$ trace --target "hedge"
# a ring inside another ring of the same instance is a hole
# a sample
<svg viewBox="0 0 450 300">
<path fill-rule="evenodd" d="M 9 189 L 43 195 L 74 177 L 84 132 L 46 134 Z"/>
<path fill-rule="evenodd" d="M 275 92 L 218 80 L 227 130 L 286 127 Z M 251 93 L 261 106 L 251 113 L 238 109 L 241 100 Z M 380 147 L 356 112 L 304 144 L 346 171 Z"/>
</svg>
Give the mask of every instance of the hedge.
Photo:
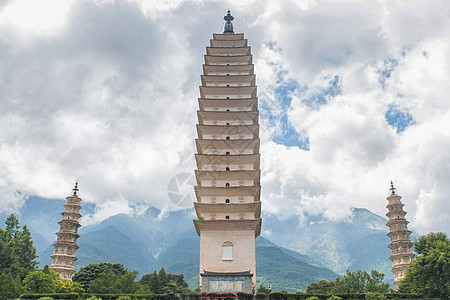
<svg viewBox="0 0 450 300">
<path fill-rule="evenodd" d="M 81 296 L 77 293 L 46 293 L 32 294 L 26 293 L 28 294 L 22 294 L 20 297 L 20 299 L 38 299 L 44 297 L 50 297 L 54 299 L 77 299 Z"/>
<path fill-rule="evenodd" d="M 178 299 L 185 300 L 202 300 L 201 297 L 209 297 L 213 298 L 218 297 L 228 298 L 230 300 L 231 297 L 238 297 L 244 300 L 249 300 L 253 299 L 253 295 L 249 293 L 238 292 L 237 294 L 231 293 L 193 293 L 178 295 L 172 293 L 168 294 L 104 294 L 86 293 L 82 296 L 76 293 L 52 293 L 30 294 L 23 294 L 19 297 L 22 299 L 38 299 L 44 297 L 50 297 L 54 299 L 86 299 L 94 296 L 103 300 L 115 300 L 122 296 L 128 296 L 133 300 L 145 299 L 154 300 L 174 300 Z M 256 294 L 255 297 L 258 300 L 305 300 L 310 297 L 316 297 L 322 300 L 326 300 L 332 296 L 331 294 L 288 294 L 277 292 L 269 294 Z M 419 299 L 423 298 L 419 294 L 403 293 L 388 293 L 379 295 L 384 295 L 387 299 Z M 356 293 L 350 294 L 334 294 L 334 296 L 340 297 L 344 300 L 349 299 L 365 299 L 366 294 Z"/>
<path fill-rule="evenodd" d="M 86 293 L 83 298 L 87 299 L 93 296 L 100 298 L 103 300 L 114 300 L 122 296 L 128 296 L 133 300 L 137 299 L 141 299 L 162 300 L 173 300 L 178 298 L 180 297 L 175 294 L 171 293 L 167 294 L 102 294 L 90 293 Z"/>
</svg>

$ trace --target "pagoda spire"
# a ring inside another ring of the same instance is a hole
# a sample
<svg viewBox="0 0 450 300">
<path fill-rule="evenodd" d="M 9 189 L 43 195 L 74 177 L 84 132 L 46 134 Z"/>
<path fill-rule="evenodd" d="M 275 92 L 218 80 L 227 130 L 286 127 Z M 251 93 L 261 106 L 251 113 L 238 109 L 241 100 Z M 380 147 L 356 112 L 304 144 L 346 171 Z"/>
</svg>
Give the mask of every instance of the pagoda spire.
<svg viewBox="0 0 450 300">
<path fill-rule="evenodd" d="M 391 182 L 391 186 L 390 190 L 392 195 L 395 195 L 396 193 L 396 187 L 395 189 L 392 179 Z"/>
<path fill-rule="evenodd" d="M 224 29 L 224 33 L 229 34 L 230 34 L 234 33 L 233 28 L 233 24 L 231 23 L 234 19 L 234 18 L 230 13 L 230 9 L 229 11 L 228 9 L 227 14 L 223 19 L 226 21 Z"/>
<path fill-rule="evenodd" d="M 73 195 L 76 196 L 77 196 L 77 192 L 79 191 L 78 186 L 78 179 L 75 184 L 75 186 L 73 190 Z"/>
<path fill-rule="evenodd" d="M 400 282 L 404 277 L 414 257 L 412 249 L 412 244 L 410 237 L 411 232 L 407 227 L 408 222 L 405 217 L 406 213 L 403 209 L 404 205 L 401 200 L 402 197 L 396 194 L 396 189 L 391 179 L 391 186 L 390 190 L 391 194 L 387 197 L 388 203 L 387 207 L 388 211 L 386 215 L 389 219 L 386 225 L 388 226 L 390 230 L 388 234 L 387 234 L 391 241 L 388 246 L 391 250 L 391 255 L 389 259 L 393 262 L 393 267 L 391 271 L 394 275 L 394 280 L 393 284 L 396 288 L 398 290 Z"/>
<path fill-rule="evenodd" d="M 53 255 L 51 255 L 52 261 L 51 268 L 58 273 L 61 279 L 71 280 L 72 276 L 75 272 L 74 267 L 74 263 L 77 259 L 75 253 L 78 248 L 77 244 L 78 232 L 78 228 L 81 226 L 79 222 L 81 206 L 80 203 L 82 199 L 78 197 L 78 181 L 76 181 L 72 195 L 66 197 L 67 203 L 64 205 L 65 209 L 61 214 L 63 219 L 58 223 L 60 226 L 60 230 L 56 235 L 58 236 L 57 240 L 53 245 L 55 249 Z"/>
</svg>

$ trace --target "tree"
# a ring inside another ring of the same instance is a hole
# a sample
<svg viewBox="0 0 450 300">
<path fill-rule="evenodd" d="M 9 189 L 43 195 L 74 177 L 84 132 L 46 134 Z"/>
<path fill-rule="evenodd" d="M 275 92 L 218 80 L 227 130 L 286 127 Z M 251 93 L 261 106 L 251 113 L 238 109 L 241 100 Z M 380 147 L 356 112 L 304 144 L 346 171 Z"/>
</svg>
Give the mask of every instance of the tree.
<svg viewBox="0 0 450 300">
<path fill-rule="evenodd" d="M 33 293 L 51 293 L 55 292 L 56 287 L 55 286 L 55 281 L 59 278 L 56 272 L 50 274 L 46 274 L 40 270 L 30 272 L 23 281 L 26 290 Z"/>
<path fill-rule="evenodd" d="M 156 294 L 177 293 L 184 293 L 189 292 L 188 285 L 184 278 L 183 274 L 169 274 L 165 272 L 164 267 L 159 271 L 159 275 L 155 270 L 153 273 L 144 275 L 140 280 L 139 283 L 148 287 L 152 292 Z"/>
<path fill-rule="evenodd" d="M 0 275 L 0 300 L 5 300 L 8 298 L 18 298 L 24 291 L 19 275 L 18 275 L 14 279 L 10 273 L 3 273 L 1 274 Z"/>
<path fill-rule="evenodd" d="M 25 224 L 22 230 L 20 230 L 19 222 L 15 215 L 11 214 L 5 222 L 6 225 L 5 229 L 0 228 L 0 272 L 10 273 L 14 277 L 19 275 L 22 280 L 29 272 L 35 270 L 38 264 L 36 260 L 37 256 L 35 246 L 34 248 L 30 232 Z"/>
<path fill-rule="evenodd" d="M 257 293 L 265 294 L 269 294 L 269 291 L 267 287 L 262 284 L 261 284 L 257 290 Z"/>
<path fill-rule="evenodd" d="M 448 300 L 450 296 L 450 241 L 448 237 L 445 233 L 431 233 L 427 235 L 419 237 L 418 241 L 413 243 L 413 249 L 418 255 L 411 264 L 406 274 L 405 278 L 401 281 L 400 292 L 409 292 L 421 294 L 422 296 L 432 298 L 439 298 Z"/>
<path fill-rule="evenodd" d="M 88 291 L 91 293 L 108 294 L 115 293 L 119 293 L 118 288 L 118 284 L 117 282 L 119 278 L 119 276 L 114 273 L 111 269 L 106 269 L 106 270 L 99 274 L 97 278 L 90 282 Z"/>
<path fill-rule="evenodd" d="M 132 272 L 127 271 L 126 273 L 121 276 L 119 276 L 110 269 L 106 269 L 105 271 L 99 274 L 98 278 L 92 281 L 89 286 L 89 292 L 102 294 L 115 293 L 134 294 L 139 288 L 139 284 L 134 281 L 138 274 L 136 271 Z"/>
<path fill-rule="evenodd" d="M 342 278 L 338 277 L 334 282 L 332 290 L 332 293 L 371 293 L 375 292 L 382 293 L 388 293 L 390 289 L 390 285 L 387 283 L 383 283 L 384 274 L 372 269 L 371 274 L 370 274 L 365 271 L 358 270 L 354 272 L 347 270 L 346 274 Z"/>
<path fill-rule="evenodd" d="M 127 273 L 127 271 L 122 264 L 102 263 L 98 264 L 90 264 L 82 268 L 72 276 L 72 281 L 80 283 L 87 292 L 88 292 L 90 283 L 94 280 L 98 278 L 101 273 L 107 270 L 111 270 L 115 274 L 118 276 L 121 276 Z"/>
<path fill-rule="evenodd" d="M 158 293 L 159 289 L 160 290 L 158 278 L 158 275 L 155 270 L 153 273 L 144 275 L 139 281 L 140 284 L 148 286 L 150 290 L 154 293 Z"/>
<path fill-rule="evenodd" d="M 85 291 L 80 283 L 67 280 L 58 279 L 54 282 L 55 286 L 55 292 L 58 293 L 81 293 Z"/>
<path fill-rule="evenodd" d="M 307 288 L 306 293 L 311 294 L 331 294 L 334 284 L 334 282 L 331 282 L 326 280 L 322 280 L 317 283 L 312 283 L 307 286 Z"/>
</svg>

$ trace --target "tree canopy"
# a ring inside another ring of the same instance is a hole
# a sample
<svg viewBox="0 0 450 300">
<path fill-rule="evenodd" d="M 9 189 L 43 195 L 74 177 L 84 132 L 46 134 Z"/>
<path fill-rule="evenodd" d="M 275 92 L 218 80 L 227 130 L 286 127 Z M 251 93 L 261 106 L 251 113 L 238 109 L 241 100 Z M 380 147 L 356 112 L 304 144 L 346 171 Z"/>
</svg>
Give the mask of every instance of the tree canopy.
<svg viewBox="0 0 450 300">
<path fill-rule="evenodd" d="M 175 275 L 177 274 L 169 274 L 165 272 L 163 267 L 159 272 L 159 274 L 155 271 L 152 273 L 144 275 L 140 280 L 139 283 L 149 287 L 152 292 L 156 294 L 177 293 L 181 293 L 188 292 L 188 285 L 184 278 L 184 274 Z"/>
<path fill-rule="evenodd" d="M 120 277 L 121 276 L 127 273 L 127 269 L 121 264 L 115 263 L 116 264 L 108 263 L 102 263 L 98 264 L 90 264 L 82 268 L 77 272 L 73 275 L 72 280 L 81 284 L 85 290 L 89 290 L 89 286 L 91 282 L 98 278 L 100 274 L 107 270 L 111 270 L 114 274 Z"/>
<path fill-rule="evenodd" d="M 335 281 L 330 281 L 322 280 L 318 283 L 312 283 L 307 286 L 307 293 L 311 294 L 315 293 L 319 294 L 334 294 L 357 293 L 388 293 L 390 290 L 390 285 L 387 283 L 383 283 L 384 274 L 372 269 L 370 275 L 368 272 L 359 270 L 353 272 L 348 269 L 346 273 L 341 277 L 336 278 Z"/>
<path fill-rule="evenodd" d="M 418 255 L 411 264 L 406 274 L 406 277 L 401 281 L 400 292 L 409 292 L 421 294 L 422 296 L 432 298 L 440 298 L 444 300 L 448 300 L 450 296 L 450 241 L 448 237 L 445 233 L 431 233 L 427 235 L 419 237 L 417 241 L 413 243 L 413 249 Z"/>
<path fill-rule="evenodd" d="M 331 294 L 334 284 L 334 283 L 332 280 L 331 282 L 326 280 L 321 280 L 317 283 L 312 283 L 307 286 L 307 288 L 306 293 L 311 294 Z"/>
<path fill-rule="evenodd" d="M 12 213 L 7 219 L 5 223 L 6 225 L 5 229 L 0 228 L 0 273 L 9 273 L 14 279 L 18 274 L 22 281 L 30 271 L 36 270 L 36 266 L 38 265 L 36 251 L 27 225 L 24 225 L 21 230 L 17 217 Z"/>
<path fill-rule="evenodd" d="M 373 269 L 370 274 L 368 272 L 359 270 L 353 272 L 349 270 L 347 270 L 346 274 L 341 277 L 336 278 L 333 285 L 332 293 L 388 293 L 390 290 L 390 283 L 383 283 L 384 274 Z"/>
</svg>

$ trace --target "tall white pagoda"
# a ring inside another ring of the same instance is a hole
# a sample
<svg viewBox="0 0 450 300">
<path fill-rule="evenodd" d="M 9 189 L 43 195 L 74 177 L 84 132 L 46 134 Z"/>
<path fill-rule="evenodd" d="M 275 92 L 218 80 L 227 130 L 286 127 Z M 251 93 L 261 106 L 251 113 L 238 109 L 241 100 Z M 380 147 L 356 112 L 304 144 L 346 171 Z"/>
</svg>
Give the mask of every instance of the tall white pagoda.
<svg viewBox="0 0 450 300">
<path fill-rule="evenodd" d="M 53 245 L 55 249 L 53 255 L 51 255 L 52 261 L 51 268 L 58 273 L 61 279 L 66 279 L 71 280 L 74 273 L 75 273 L 74 266 L 74 262 L 77 260 L 76 255 L 76 250 L 79 248 L 77 244 L 78 232 L 78 228 L 81 226 L 79 222 L 81 206 L 80 203 L 82 199 L 78 197 L 77 192 L 79 191 L 78 186 L 78 182 L 76 182 L 72 195 L 66 197 L 67 203 L 64 205 L 65 209 L 61 214 L 63 216 L 61 221 L 57 223 L 60 224 L 60 230 L 56 235 L 58 236 L 57 240 Z"/>
<path fill-rule="evenodd" d="M 386 225 L 390 228 L 390 232 L 387 234 L 391 241 L 388 247 L 391 249 L 391 254 L 390 259 L 393 263 L 393 267 L 391 271 L 394 275 L 394 280 L 393 284 L 396 288 L 398 290 L 400 282 L 405 276 L 406 272 L 414 258 L 414 255 L 412 249 L 412 244 L 410 237 L 411 232 L 407 227 L 408 222 L 405 217 L 406 213 L 403 209 L 404 205 L 401 200 L 402 197 L 396 194 L 396 189 L 391 180 L 391 189 L 390 187 L 391 194 L 387 197 L 388 203 L 387 207 L 388 211 L 386 215 L 389 219 Z"/>
<path fill-rule="evenodd" d="M 200 240 L 200 289 L 205 292 L 235 292 L 240 291 L 251 292 L 256 284 L 255 239 L 260 234 L 261 226 L 259 128 L 258 100 L 251 51 L 242 33 L 234 33 L 232 22 L 233 18 L 229 11 L 225 18 L 225 29 L 223 34 L 214 34 L 207 48 L 203 68 L 204 73 L 201 77 L 197 132 L 198 132 L 196 161 L 197 165 L 195 172 L 197 183 L 195 190 L 197 200 L 194 204 L 198 219 L 193 221 Z"/>
</svg>

